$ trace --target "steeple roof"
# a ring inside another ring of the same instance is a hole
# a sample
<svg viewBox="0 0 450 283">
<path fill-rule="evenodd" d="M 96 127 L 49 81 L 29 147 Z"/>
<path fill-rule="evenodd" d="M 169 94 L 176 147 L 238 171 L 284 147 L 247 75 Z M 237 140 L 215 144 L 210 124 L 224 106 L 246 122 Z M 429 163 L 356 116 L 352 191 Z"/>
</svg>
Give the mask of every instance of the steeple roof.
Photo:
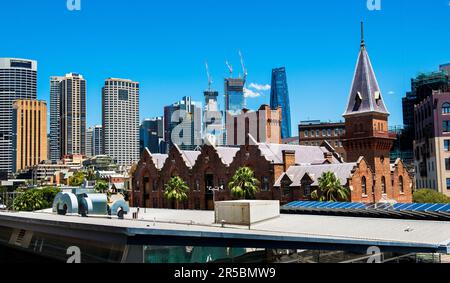
<svg viewBox="0 0 450 283">
<path fill-rule="evenodd" d="M 389 115 L 388 111 L 384 103 L 384 100 L 380 89 L 368 54 L 366 48 L 364 37 L 363 23 L 361 23 L 361 45 L 350 94 L 348 104 L 344 117 L 346 116 L 370 112 L 376 112 Z"/>
</svg>

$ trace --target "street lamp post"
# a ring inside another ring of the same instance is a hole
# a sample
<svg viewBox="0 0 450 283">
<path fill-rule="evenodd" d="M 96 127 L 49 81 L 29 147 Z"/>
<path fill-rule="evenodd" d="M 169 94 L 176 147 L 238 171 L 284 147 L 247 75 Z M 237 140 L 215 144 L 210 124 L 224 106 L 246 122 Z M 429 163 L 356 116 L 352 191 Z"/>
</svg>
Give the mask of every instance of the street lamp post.
<svg viewBox="0 0 450 283">
<path fill-rule="evenodd" d="M 224 190 L 224 186 L 223 185 L 218 187 L 209 186 L 208 189 L 208 190 L 213 192 L 213 201 L 215 207 L 215 195 L 216 191 L 222 191 Z"/>
</svg>

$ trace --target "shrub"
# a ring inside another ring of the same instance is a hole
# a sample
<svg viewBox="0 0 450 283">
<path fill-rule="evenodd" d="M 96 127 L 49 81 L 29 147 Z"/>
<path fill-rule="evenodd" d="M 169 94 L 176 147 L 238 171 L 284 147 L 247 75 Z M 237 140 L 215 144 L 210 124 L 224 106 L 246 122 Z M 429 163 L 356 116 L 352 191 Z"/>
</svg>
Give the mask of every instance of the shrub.
<svg viewBox="0 0 450 283">
<path fill-rule="evenodd" d="M 14 210 L 21 211 L 33 211 L 51 208 L 55 197 L 60 190 L 56 188 L 44 188 L 42 189 L 34 189 L 28 190 L 24 192 L 15 198 L 13 205 Z"/>
<path fill-rule="evenodd" d="M 435 190 L 427 189 L 420 189 L 413 194 L 413 198 L 415 203 L 450 203 L 450 198 L 443 194 Z"/>
</svg>

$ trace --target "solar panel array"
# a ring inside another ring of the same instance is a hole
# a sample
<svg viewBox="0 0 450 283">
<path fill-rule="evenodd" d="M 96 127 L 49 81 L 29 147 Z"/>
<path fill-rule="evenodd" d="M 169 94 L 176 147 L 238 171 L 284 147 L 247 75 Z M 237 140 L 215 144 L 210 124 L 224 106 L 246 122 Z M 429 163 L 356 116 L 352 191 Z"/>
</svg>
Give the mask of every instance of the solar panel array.
<svg viewBox="0 0 450 283">
<path fill-rule="evenodd" d="M 295 201 L 284 206 L 285 209 L 309 209 L 316 210 L 314 209 L 339 210 L 382 210 L 413 212 L 433 212 L 450 213 L 450 204 L 434 204 L 412 203 L 404 203 L 392 204 L 380 203 L 376 204 L 360 203 L 338 202 L 328 202 L 306 201 Z"/>
</svg>

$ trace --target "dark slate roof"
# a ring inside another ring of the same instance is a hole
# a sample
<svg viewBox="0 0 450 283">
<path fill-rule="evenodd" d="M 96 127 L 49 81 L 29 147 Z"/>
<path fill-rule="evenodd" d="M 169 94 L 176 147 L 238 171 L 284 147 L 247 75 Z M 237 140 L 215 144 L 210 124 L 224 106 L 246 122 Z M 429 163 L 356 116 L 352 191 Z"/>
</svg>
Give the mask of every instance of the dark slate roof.
<svg viewBox="0 0 450 283">
<path fill-rule="evenodd" d="M 384 100 L 375 75 L 364 41 L 362 39 L 359 55 L 353 80 L 347 108 L 344 116 L 369 112 L 376 112 L 389 115 L 388 111 L 384 103 Z"/>
</svg>

